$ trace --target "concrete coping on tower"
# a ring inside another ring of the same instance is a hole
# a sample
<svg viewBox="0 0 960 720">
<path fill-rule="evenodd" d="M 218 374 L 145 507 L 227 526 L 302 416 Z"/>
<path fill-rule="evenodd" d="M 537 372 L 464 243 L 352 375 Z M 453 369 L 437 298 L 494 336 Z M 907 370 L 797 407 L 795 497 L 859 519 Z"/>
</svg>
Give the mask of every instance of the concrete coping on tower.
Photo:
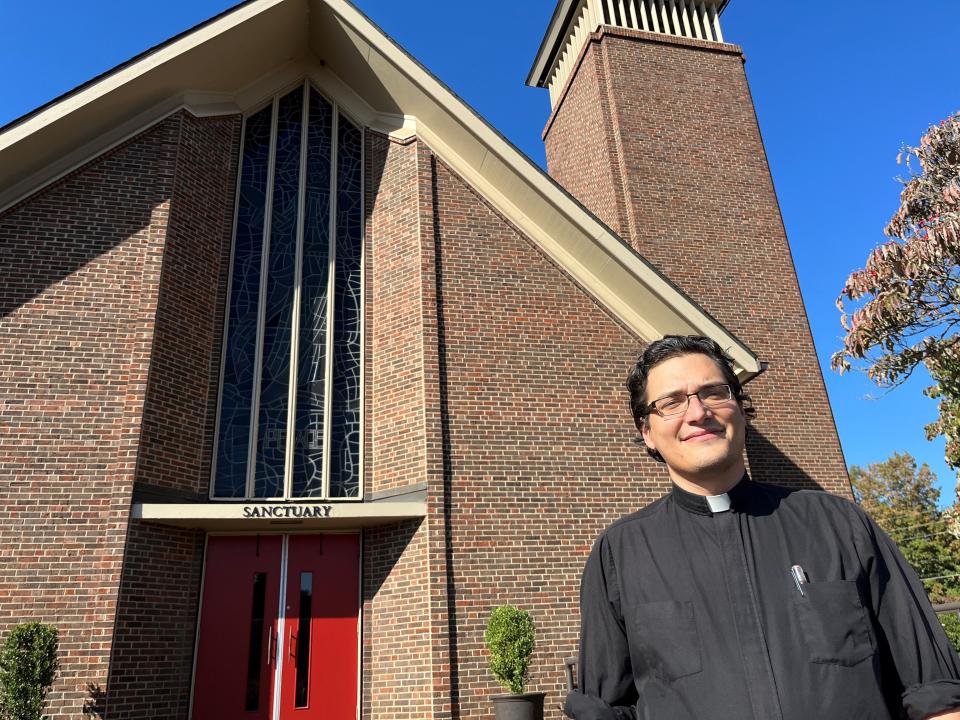
<svg viewBox="0 0 960 720">
<path fill-rule="evenodd" d="M 131 519 L 167 525 L 215 531 L 344 529 L 376 526 L 426 517 L 427 502 L 201 502 L 197 503 L 133 503 Z"/>
<path fill-rule="evenodd" d="M 592 34 L 605 25 L 652 33 L 674 38 L 683 38 L 714 43 L 724 43 L 719 18 L 730 0 L 559 0 L 536 55 L 526 81 L 528 86 L 548 88 L 552 107 L 556 106 L 559 94 L 569 77 L 582 48 Z"/>
</svg>

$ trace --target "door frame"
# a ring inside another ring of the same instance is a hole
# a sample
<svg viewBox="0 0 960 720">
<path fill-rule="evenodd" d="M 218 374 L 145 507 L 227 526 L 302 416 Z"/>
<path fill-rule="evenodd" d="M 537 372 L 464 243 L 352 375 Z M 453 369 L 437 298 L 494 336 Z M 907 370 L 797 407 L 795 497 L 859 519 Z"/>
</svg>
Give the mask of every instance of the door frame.
<svg viewBox="0 0 960 720">
<path fill-rule="evenodd" d="M 359 544 L 357 598 L 358 602 L 357 625 L 357 651 L 356 716 L 359 720 L 362 714 L 363 660 L 363 573 L 364 543 L 365 535 L 362 528 L 356 529 L 332 529 L 325 531 L 307 530 L 231 531 L 209 531 L 205 533 L 202 557 L 201 577 L 195 621 L 195 632 L 190 681 L 190 691 L 187 720 L 193 720 L 194 697 L 196 686 L 197 656 L 200 639 L 200 623 L 202 615 L 206 575 L 209 537 L 213 536 L 298 535 L 314 535 L 337 534 L 357 535 Z M 284 539 L 281 555 L 281 590 L 279 594 L 279 601 L 282 609 L 284 599 L 287 567 L 287 543 Z M 277 720 L 279 709 L 279 687 L 276 687 L 269 720 Z M 274 652 L 280 654 L 279 642 Z M 281 615 L 278 619 L 285 619 L 285 615 Z M 277 663 L 277 672 L 281 666 Z"/>
</svg>

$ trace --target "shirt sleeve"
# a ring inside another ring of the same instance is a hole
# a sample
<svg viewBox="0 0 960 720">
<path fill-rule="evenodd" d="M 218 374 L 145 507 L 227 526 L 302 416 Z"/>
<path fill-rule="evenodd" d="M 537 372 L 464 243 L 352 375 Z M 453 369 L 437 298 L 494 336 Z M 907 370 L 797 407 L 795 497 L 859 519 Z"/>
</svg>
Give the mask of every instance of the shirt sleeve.
<svg viewBox="0 0 960 720">
<path fill-rule="evenodd" d="M 909 720 L 921 720 L 932 714 L 960 707 L 960 661 L 930 604 L 922 584 L 915 571 L 906 561 L 895 544 L 865 513 L 860 513 L 866 529 L 868 547 L 857 547 L 864 565 L 868 572 L 871 607 L 879 628 L 879 649 L 883 663 L 893 666 L 884 668 L 885 672 L 894 672 L 901 682 L 903 707 Z"/>
<path fill-rule="evenodd" d="M 596 542 L 589 557 L 582 577 L 580 598 L 581 626 L 578 668 L 578 689 L 586 696 L 598 699 L 613 709 L 618 717 L 634 717 L 633 709 L 638 698 L 635 688 L 625 627 L 621 610 L 618 576 L 607 536 L 603 535 Z"/>
</svg>

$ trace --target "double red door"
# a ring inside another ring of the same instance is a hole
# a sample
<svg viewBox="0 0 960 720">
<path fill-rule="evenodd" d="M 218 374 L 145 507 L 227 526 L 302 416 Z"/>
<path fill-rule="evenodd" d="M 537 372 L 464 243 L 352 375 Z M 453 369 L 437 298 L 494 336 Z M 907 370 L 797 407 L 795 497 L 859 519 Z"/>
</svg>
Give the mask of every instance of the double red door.
<svg viewBox="0 0 960 720">
<path fill-rule="evenodd" d="M 192 709 L 192 720 L 355 720 L 357 713 L 358 615 L 359 609 L 359 536 L 350 534 L 307 535 L 213 536 L 208 538 Z"/>
</svg>

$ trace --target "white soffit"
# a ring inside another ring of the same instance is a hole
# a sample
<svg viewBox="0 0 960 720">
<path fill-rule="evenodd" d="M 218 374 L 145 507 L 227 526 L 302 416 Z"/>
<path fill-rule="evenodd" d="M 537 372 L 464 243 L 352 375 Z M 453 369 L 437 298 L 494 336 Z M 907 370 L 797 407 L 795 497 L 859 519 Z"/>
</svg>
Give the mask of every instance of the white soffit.
<svg viewBox="0 0 960 720">
<path fill-rule="evenodd" d="M 319 81 L 362 123 L 401 136 L 415 133 L 635 334 L 648 341 L 669 334 L 702 334 L 714 338 L 733 358 L 741 375 L 748 379 L 762 370 L 756 355 L 622 241 L 350 3 L 345 0 L 251 0 L 141 56 L 0 131 L 0 209 L 137 130 L 181 106 L 197 112 L 190 99 L 210 112 L 239 112 L 261 99 L 268 78 L 288 78 L 299 72 Z"/>
</svg>

